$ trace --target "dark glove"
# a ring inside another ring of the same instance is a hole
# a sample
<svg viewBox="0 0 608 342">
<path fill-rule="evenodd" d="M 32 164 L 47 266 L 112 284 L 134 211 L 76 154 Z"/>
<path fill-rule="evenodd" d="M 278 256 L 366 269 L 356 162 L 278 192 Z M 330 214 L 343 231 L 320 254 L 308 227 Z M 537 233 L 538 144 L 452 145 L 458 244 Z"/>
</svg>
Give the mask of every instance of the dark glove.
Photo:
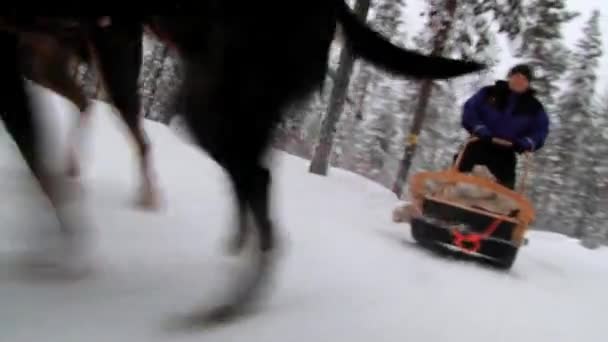
<svg viewBox="0 0 608 342">
<path fill-rule="evenodd" d="M 480 139 L 481 141 L 491 143 L 493 137 L 490 131 L 485 126 L 481 126 L 476 130 L 474 135 Z"/>
<path fill-rule="evenodd" d="M 532 152 L 534 147 L 533 148 L 533 144 L 529 139 L 525 138 L 523 139 L 519 139 L 513 143 L 513 147 L 516 152 L 520 154 L 523 153 L 528 152 Z"/>
</svg>

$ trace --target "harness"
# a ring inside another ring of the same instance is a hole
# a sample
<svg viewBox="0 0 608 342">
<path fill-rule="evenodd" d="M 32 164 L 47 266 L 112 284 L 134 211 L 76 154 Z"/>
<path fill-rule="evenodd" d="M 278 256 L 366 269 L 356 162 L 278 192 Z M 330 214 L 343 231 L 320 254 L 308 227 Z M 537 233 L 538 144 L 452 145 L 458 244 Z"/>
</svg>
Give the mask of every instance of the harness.
<svg viewBox="0 0 608 342">
<path fill-rule="evenodd" d="M 488 238 L 495 232 L 502 222 L 502 219 L 496 218 L 482 233 L 462 233 L 456 228 L 452 228 L 453 240 L 453 244 L 468 253 L 476 253 L 480 250 L 481 246 L 481 241 Z"/>
</svg>

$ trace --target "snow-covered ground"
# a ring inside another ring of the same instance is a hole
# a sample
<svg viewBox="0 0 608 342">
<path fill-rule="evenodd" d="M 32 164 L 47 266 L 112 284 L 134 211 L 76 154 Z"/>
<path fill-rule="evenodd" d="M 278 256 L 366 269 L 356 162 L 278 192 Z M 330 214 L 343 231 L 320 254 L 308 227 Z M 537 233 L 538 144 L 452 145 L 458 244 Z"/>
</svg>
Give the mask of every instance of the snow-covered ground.
<svg viewBox="0 0 608 342">
<path fill-rule="evenodd" d="M 133 152 L 120 123 L 103 104 L 99 104 L 94 115 L 83 178 L 91 229 L 92 275 L 75 282 L 51 282 L 23 278 L 15 270 L 15 260 L 32 223 L 44 220 L 43 206 L 38 193 L 31 192 L 32 181 L 3 129 L 0 135 L 0 190 L 3 200 L 0 209 L 0 342 L 193 341 L 335 341 L 362 342 L 375 341 L 551 341 L 607 341 L 605 325 L 608 308 L 608 249 L 586 250 L 575 241 L 559 235 L 540 232 L 529 233 L 530 244 L 523 249 L 511 273 L 501 273 L 467 262 L 442 259 L 414 246 L 406 225 L 393 224 L 390 219 L 395 200 L 389 191 L 350 173 L 335 170 L 326 178 L 308 174 L 306 161 L 280 153 L 272 160 L 275 173 L 274 204 L 283 248 L 273 292 L 259 312 L 245 319 L 211 330 L 176 331 L 167 327 L 174 318 L 212 302 L 239 263 L 237 259 L 224 255 L 231 207 L 228 182 L 220 169 L 201 152 L 185 143 L 164 126 L 146 121 L 146 128 L 154 145 L 154 160 L 163 192 L 164 208 L 160 213 L 141 212 L 131 206 L 137 183 L 137 171 Z M 59 143 L 64 137 L 65 127 L 71 117 L 58 110 L 66 107 L 62 99 L 45 93 L 45 106 L 54 106 L 56 113 L 46 112 L 45 122 L 59 121 Z"/>
</svg>

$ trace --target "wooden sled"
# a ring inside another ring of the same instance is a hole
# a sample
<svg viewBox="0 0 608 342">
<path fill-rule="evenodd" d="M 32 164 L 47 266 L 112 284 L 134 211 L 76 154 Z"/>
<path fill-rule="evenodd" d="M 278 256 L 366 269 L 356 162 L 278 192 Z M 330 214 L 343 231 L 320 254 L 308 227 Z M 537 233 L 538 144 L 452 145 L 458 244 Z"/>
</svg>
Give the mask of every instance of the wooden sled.
<svg viewBox="0 0 608 342">
<path fill-rule="evenodd" d="M 411 177 L 409 184 L 412 201 L 409 216 L 413 238 L 424 247 L 482 258 L 491 265 L 507 270 L 513 265 L 519 249 L 525 242 L 525 234 L 535 218 L 535 212 L 531 203 L 524 194 L 531 159 L 530 155 L 526 153 L 524 170 L 518 191 L 514 191 L 488 178 L 473 174 L 466 174 L 458 171 L 463 154 L 469 144 L 478 138 L 473 138 L 466 143 L 451 168 L 447 170 L 434 172 L 420 172 Z M 511 143 L 495 138 L 492 143 L 506 145 Z"/>
</svg>

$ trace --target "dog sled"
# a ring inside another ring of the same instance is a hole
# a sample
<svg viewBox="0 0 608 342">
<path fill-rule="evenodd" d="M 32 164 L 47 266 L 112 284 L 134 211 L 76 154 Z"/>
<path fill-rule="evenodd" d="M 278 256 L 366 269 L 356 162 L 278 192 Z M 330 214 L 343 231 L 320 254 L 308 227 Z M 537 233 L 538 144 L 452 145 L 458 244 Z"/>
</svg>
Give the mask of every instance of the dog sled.
<svg viewBox="0 0 608 342">
<path fill-rule="evenodd" d="M 399 209 L 405 211 L 410 222 L 412 235 L 418 244 L 430 249 L 452 252 L 483 259 L 490 264 L 501 269 L 509 269 L 513 265 L 519 249 L 525 242 L 525 233 L 535 217 L 535 212 L 531 203 L 524 195 L 531 159 L 530 155 L 526 154 L 523 174 L 517 192 L 498 184 L 493 176 L 484 166 L 476 165 L 471 173 L 463 173 L 458 171 L 465 149 L 477 138 L 473 138 L 467 142 L 461 150 L 451 168 L 441 171 L 418 173 L 412 176 L 409 185 L 412 202 L 407 206 Z M 511 143 L 495 138 L 492 143 L 503 145 Z M 399 218 L 399 212 L 393 212 L 393 219 L 398 222 Z"/>
</svg>

